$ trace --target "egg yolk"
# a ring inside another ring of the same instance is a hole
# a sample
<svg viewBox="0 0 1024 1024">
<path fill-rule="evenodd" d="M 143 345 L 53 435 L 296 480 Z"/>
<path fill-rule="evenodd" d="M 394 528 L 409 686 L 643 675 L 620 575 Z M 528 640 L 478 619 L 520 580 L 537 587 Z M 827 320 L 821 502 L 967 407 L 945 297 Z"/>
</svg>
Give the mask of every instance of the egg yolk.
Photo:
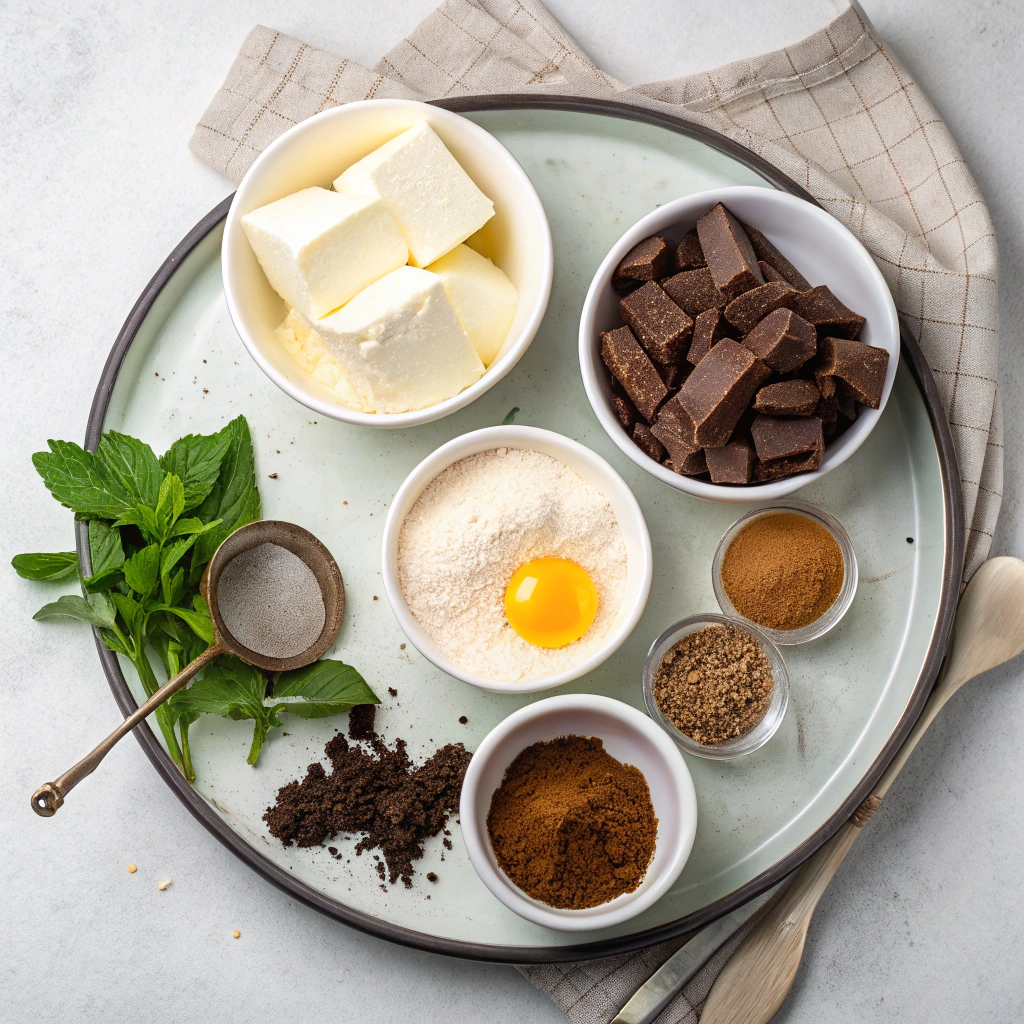
<svg viewBox="0 0 1024 1024">
<path fill-rule="evenodd" d="M 581 638 L 593 624 L 598 608 L 598 595 L 595 585 L 584 569 L 571 560 L 555 557 L 544 557 L 524 563 L 513 576 L 505 593 L 505 610 L 508 621 L 517 634 L 530 644 L 545 648 L 563 647 Z"/>
</svg>

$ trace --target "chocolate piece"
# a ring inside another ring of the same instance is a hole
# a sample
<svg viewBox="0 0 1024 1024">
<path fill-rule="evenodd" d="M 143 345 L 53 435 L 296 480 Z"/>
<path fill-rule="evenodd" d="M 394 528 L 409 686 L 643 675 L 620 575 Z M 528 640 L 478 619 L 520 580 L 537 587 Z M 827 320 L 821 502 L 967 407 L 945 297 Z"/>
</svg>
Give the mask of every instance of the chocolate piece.
<svg viewBox="0 0 1024 1024">
<path fill-rule="evenodd" d="M 838 416 L 838 405 L 836 397 L 826 398 L 820 397 L 813 414 L 822 420 L 824 437 L 829 438 L 836 432 Z"/>
<path fill-rule="evenodd" d="M 705 454 L 708 469 L 713 483 L 744 485 L 750 483 L 754 468 L 755 456 L 753 447 L 745 441 L 736 441 L 719 448 L 708 449 Z"/>
<path fill-rule="evenodd" d="M 681 385 L 688 375 L 692 368 L 687 364 L 681 362 L 670 365 L 666 365 L 654 363 L 655 368 L 661 377 L 667 388 L 671 391 L 675 390 Z"/>
<path fill-rule="evenodd" d="M 800 292 L 793 302 L 792 307 L 802 318 L 817 328 L 821 328 L 831 335 L 849 338 L 855 338 L 865 322 L 864 318 L 850 310 L 835 296 L 827 286 L 819 286 L 804 292 Z"/>
<path fill-rule="evenodd" d="M 786 476 L 817 470 L 820 466 L 824 455 L 824 437 L 820 448 L 801 456 L 793 458 L 783 458 L 766 462 L 759 462 L 755 470 L 755 479 L 759 482 L 764 482 L 779 479 Z"/>
<path fill-rule="evenodd" d="M 814 371 L 814 377 L 818 388 L 823 398 L 832 399 L 836 393 L 836 382 L 834 377 L 830 376 L 827 372 L 816 368 Z"/>
<path fill-rule="evenodd" d="M 681 271 L 706 267 L 706 261 L 695 229 L 685 235 L 676 248 L 673 255 L 674 270 Z"/>
<path fill-rule="evenodd" d="M 777 283 L 789 285 L 791 287 L 790 283 L 774 267 L 762 260 L 759 260 L 758 263 L 767 283 Z"/>
<path fill-rule="evenodd" d="M 822 421 L 815 416 L 803 417 L 772 417 L 759 415 L 750 428 L 759 461 L 766 462 L 783 458 L 790 459 L 803 454 L 816 451 L 819 447 L 823 450 L 823 438 Z"/>
<path fill-rule="evenodd" d="M 729 326 L 721 310 L 716 308 L 707 310 L 697 316 L 693 331 L 693 336 L 687 356 L 687 361 L 693 365 L 697 364 L 721 338 L 729 336 Z"/>
<path fill-rule="evenodd" d="M 883 349 L 870 346 L 858 341 L 843 338 L 827 337 L 822 340 L 820 348 L 821 358 L 816 372 L 841 380 L 855 400 L 873 409 L 879 408 L 888 365 L 889 353 Z"/>
<path fill-rule="evenodd" d="M 701 447 L 718 447 L 727 444 L 742 413 L 758 388 L 770 374 L 769 368 L 742 345 L 727 338 L 719 341 L 694 369 L 680 390 L 678 400 L 695 423 L 695 443 Z"/>
<path fill-rule="evenodd" d="M 719 202 L 697 221 L 697 232 L 702 250 L 715 285 L 731 300 L 743 292 L 765 283 L 750 241 L 739 221 Z"/>
<path fill-rule="evenodd" d="M 679 273 L 661 282 L 663 288 L 669 296 L 685 313 L 694 318 L 704 311 L 715 308 L 721 309 L 727 304 L 727 298 L 715 285 L 709 269 L 703 268 Z"/>
<path fill-rule="evenodd" d="M 634 428 L 632 438 L 635 444 L 650 458 L 657 462 L 661 463 L 666 456 L 665 449 L 649 427 L 645 424 L 638 422 Z"/>
<path fill-rule="evenodd" d="M 644 282 L 656 280 L 670 272 L 671 251 L 663 236 L 652 236 L 634 246 L 618 264 L 614 276 L 621 279 L 630 279 Z"/>
<path fill-rule="evenodd" d="M 782 373 L 795 369 L 814 356 L 817 348 L 816 333 L 811 325 L 790 309 L 780 308 L 771 313 L 757 324 L 743 339 L 743 344 L 756 356 L 765 362 L 775 371 Z"/>
<path fill-rule="evenodd" d="M 724 317 L 743 334 L 747 333 L 772 312 L 782 307 L 790 305 L 798 293 L 788 285 L 772 282 L 746 291 L 728 304 L 724 310 Z"/>
<path fill-rule="evenodd" d="M 680 357 L 684 340 L 691 334 L 693 321 L 662 289 L 656 281 L 649 281 L 640 288 L 620 300 L 620 311 L 625 322 L 633 331 L 637 339 L 653 360 L 663 364 L 676 364 Z"/>
<path fill-rule="evenodd" d="M 612 331 L 600 333 L 602 358 L 611 373 L 622 385 L 628 396 L 643 417 L 649 422 L 653 420 L 658 407 L 667 396 L 668 390 L 651 361 L 638 343 L 628 327 L 623 327 Z"/>
<path fill-rule="evenodd" d="M 611 283 L 614 290 L 621 296 L 625 296 L 638 289 L 642 283 L 633 279 L 621 278 L 613 274 Z"/>
<path fill-rule="evenodd" d="M 752 440 L 750 432 L 751 427 L 758 414 L 752 406 L 748 406 L 741 415 L 736 425 L 730 438 L 730 443 L 743 440 L 752 444 Z"/>
<path fill-rule="evenodd" d="M 773 416 L 808 416 L 812 414 L 822 399 L 818 388 L 811 382 L 800 379 L 777 382 L 761 389 L 756 395 L 753 407 L 756 412 Z"/>
<path fill-rule="evenodd" d="M 670 469 L 681 475 L 697 475 L 706 471 L 707 467 L 703 452 L 694 441 L 695 429 L 693 421 L 676 396 L 662 407 L 657 420 L 651 428 L 651 432 L 667 449 L 670 459 Z"/>
<path fill-rule="evenodd" d="M 640 418 L 640 414 L 617 379 L 612 376 L 611 385 L 611 405 L 619 421 L 627 433 L 632 435 L 633 427 Z"/>
<path fill-rule="evenodd" d="M 768 264 L 776 271 L 792 286 L 799 291 L 809 291 L 812 286 L 777 248 L 758 230 L 748 225 L 743 225 L 758 260 Z"/>
<path fill-rule="evenodd" d="M 840 388 L 836 395 L 837 407 L 837 412 L 851 422 L 856 419 L 857 414 L 854 397 L 844 388 Z"/>
</svg>

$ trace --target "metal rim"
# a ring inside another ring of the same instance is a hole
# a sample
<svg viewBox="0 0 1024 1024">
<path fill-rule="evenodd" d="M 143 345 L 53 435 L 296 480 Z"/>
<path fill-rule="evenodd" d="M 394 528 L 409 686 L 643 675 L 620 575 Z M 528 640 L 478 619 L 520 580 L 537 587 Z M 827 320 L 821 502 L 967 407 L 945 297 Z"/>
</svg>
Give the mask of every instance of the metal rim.
<svg viewBox="0 0 1024 1024">
<path fill-rule="evenodd" d="M 907 324 L 901 321 L 901 350 L 925 401 L 939 457 L 945 508 L 945 559 L 941 597 L 931 645 L 909 703 L 899 723 L 867 773 L 835 813 L 815 833 L 783 859 L 729 895 L 679 920 L 623 937 L 572 946 L 518 947 L 441 938 L 385 922 L 326 897 L 259 853 L 228 826 L 185 781 L 147 723 L 136 728 L 135 735 L 157 772 L 202 825 L 259 875 L 299 901 L 339 921 L 390 941 L 431 952 L 482 961 L 518 964 L 563 962 L 624 954 L 685 935 L 721 917 L 775 885 L 803 863 L 844 824 L 869 793 L 916 722 L 941 667 L 959 597 L 966 533 L 959 473 L 952 437 L 928 363 Z M 783 191 L 814 202 L 808 192 L 757 155 L 724 136 L 673 114 L 656 112 L 617 101 L 549 95 L 500 94 L 439 100 L 437 105 L 459 113 L 505 110 L 543 109 L 587 113 L 643 122 L 696 140 L 735 159 Z M 95 452 L 112 392 L 124 360 L 140 326 L 157 297 L 186 256 L 227 216 L 231 195 L 214 208 L 183 238 L 146 286 L 121 329 L 104 366 L 91 407 L 84 446 Z M 94 633 L 99 657 L 117 705 L 125 717 L 138 709 L 115 656 Z M 75 522 L 77 550 L 84 567 L 89 565 L 88 537 L 84 522 Z"/>
</svg>

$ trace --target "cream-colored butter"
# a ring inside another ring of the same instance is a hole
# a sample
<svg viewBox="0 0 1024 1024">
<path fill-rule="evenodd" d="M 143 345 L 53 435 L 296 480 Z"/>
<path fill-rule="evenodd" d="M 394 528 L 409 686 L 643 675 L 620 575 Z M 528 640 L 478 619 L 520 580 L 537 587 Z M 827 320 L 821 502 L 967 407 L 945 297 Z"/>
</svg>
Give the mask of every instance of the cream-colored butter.
<svg viewBox="0 0 1024 1024">
<path fill-rule="evenodd" d="M 383 202 L 370 196 L 344 194 L 311 186 L 246 214 L 240 223 L 272 287 L 290 305 L 311 320 L 322 317 L 348 301 L 366 286 L 407 262 L 408 251 L 402 235 Z"/>
<path fill-rule="evenodd" d="M 517 308 L 517 290 L 507 276 L 489 260 L 464 244 L 460 244 L 425 269 L 439 276 L 460 323 L 472 342 L 482 362 L 487 366 L 494 360 L 506 338 Z"/>
<path fill-rule="evenodd" d="M 416 267 L 426 267 L 469 237 L 494 215 L 493 203 L 484 195 L 430 127 L 422 121 L 377 149 L 350 167 L 334 181 L 337 192 L 377 196 L 384 202 L 404 237 L 410 252 L 409 262 Z"/>
<path fill-rule="evenodd" d="M 352 390 L 354 407 L 372 413 L 396 413 L 423 409 L 452 397 L 483 376 L 484 366 L 458 320 L 439 277 L 422 269 L 402 267 L 377 281 L 336 312 L 317 322 L 316 328 Z"/>
</svg>

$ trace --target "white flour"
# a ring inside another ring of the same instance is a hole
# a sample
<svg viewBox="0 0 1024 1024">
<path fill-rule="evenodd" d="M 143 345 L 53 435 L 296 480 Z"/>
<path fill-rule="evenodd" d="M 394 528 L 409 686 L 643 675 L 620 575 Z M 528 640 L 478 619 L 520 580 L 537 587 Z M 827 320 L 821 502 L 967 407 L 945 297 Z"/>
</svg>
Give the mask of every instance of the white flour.
<svg viewBox="0 0 1024 1024">
<path fill-rule="evenodd" d="M 448 659 L 467 671 L 494 681 L 523 681 L 559 673 L 585 660 L 602 644 L 621 604 L 626 580 L 627 558 L 621 531 L 608 500 L 561 461 L 535 451 L 501 448 L 467 457 L 440 473 L 426 488 L 402 523 L 398 550 L 399 578 L 404 598 L 417 621 Z M 583 567 L 596 585 L 599 601 L 597 616 L 590 630 L 579 640 L 560 649 L 541 648 L 527 643 L 510 627 L 504 612 L 504 594 L 514 572 L 527 561 L 546 556 L 568 558 Z"/>
</svg>

